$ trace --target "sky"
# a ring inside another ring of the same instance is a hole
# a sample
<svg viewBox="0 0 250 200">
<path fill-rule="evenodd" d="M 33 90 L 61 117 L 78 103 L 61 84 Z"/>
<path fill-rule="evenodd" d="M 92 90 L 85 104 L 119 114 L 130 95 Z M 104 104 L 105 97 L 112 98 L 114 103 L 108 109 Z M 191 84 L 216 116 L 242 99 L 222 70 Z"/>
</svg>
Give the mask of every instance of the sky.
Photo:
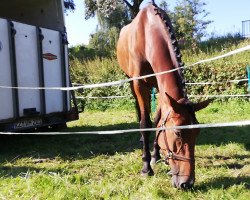
<svg viewBox="0 0 250 200">
<path fill-rule="evenodd" d="M 250 0 L 203 0 L 207 5 L 203 7 L 206 11 L 210 13 L 205 19 L 214 21 L 208 26 L 207 31 L 208 34 L 214 33 L 216 35 L 225 35 L 228 33 L 242 33 L 242 21 L 246 20 L 250 20 Z M 96 19 L 94 18 L 85 21 L 83 0 L 75 0 L 76 8 L 75 12 L 70 12 L 65 16 L 67 32 L 68 34 L 69 46 L 72 46 L 84 44 L 88 44 L 90 34 L 96 33 L 98 23 Z M 175 4 L 176 0 L 167 0 L 167 2 L 172 8 Z M 144 0 L 141 7 L 145 6 L 150 0 Z M 156 3 L 159 3 L 163 0 L 156 0 Z"/>
</svg>

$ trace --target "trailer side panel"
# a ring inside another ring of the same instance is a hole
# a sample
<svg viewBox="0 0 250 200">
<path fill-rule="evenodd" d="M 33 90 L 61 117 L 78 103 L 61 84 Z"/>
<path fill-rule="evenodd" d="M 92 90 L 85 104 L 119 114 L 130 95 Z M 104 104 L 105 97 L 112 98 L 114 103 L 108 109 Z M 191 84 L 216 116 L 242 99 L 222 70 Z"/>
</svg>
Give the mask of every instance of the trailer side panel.
<svg viewBox="0 0 250 200">
<path fill-rule="evenodd" d="M 2 86 L 7 86 L 11 87 L 12 85 L 11 78 L 10 53 L 9 40 L 8 21 L 4 19 L 0 19 L 0 59 L 1 63 L 0 84 Z M 10 89 L 0 89 L 0 120 L 2 120 L 9 119 L 14 117 L 13 112 L 13 107 L 12 103 L 13 101 L 12 94 L 12 90 Z"/>
</svg>

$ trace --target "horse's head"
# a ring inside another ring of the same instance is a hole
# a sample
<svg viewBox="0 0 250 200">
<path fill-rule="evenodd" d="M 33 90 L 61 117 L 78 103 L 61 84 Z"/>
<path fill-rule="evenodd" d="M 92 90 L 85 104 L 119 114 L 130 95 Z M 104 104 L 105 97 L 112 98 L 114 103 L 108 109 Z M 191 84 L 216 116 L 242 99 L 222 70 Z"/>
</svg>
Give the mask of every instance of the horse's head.
<svg viewBox="0 0 250 200">
<path fill-rule="evenodd" d="M 195 179 L 195 163 L 194 154 L 195 140 L 199 133 L 199 129 L 174 129 L 172 130 L 163 130 L 158 133 L 157 137 L 157 141 L 163 154 L 164 154 L 166 163 L 170 165 L 171 169 L 170 173 L 172 176 L 172 183 L 175 187 L 182 188 L 190 188 L 193 186 Z M 195 112 L 201 109 L 206 107 L 210 101 L 205 101 L 197 104 L 193 104 L 185 99 L 182 99 L 178 101 L 175 100 L 166 93 L 167 105 L 167 112 L 162 114 L 162 118 L 159 122 L 158 127 L 165 127 L 178 126 L 189 125 L 198 123 L 195 116 Z"/>
</svg>

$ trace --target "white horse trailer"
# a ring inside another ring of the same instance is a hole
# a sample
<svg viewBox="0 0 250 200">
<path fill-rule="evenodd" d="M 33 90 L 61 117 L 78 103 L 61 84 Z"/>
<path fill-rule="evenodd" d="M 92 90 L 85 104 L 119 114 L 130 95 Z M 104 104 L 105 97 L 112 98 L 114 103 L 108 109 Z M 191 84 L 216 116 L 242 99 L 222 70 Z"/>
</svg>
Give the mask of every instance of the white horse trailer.
<svg viewBox="0 0 250 200">
<path fill-rule="evenodd" d="M 52 90 L 46 88 L 57 87 L 70 87 L 70 80 L 68 62 L 68 49 L 64 18 L 64 7 L 63 0 L 27 0 L 23 1 L 17 0 L 2 0 L 0 6 L 0 127 L 1 131 L 16 131 L 41 127 L 54 126 L 64 124 L 68 121 L 78 119 L 78 114 L 76 104 L 72 104 L 74 97 L 70 91 Z M 38 88 L 44 88 L 46 89 L 36 89 Z M 29 89 L 22 88 L 26 87 Z"/>
</svg>

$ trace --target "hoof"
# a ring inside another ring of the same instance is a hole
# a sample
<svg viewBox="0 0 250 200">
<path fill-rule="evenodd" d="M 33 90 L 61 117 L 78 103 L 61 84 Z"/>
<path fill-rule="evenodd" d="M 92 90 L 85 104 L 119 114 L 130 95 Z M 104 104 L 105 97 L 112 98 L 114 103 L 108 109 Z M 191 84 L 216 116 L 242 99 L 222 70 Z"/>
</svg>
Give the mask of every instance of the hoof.
<svg viewBox="0 0 250 200">
<path fill-rule="evenodd" d="M 146 177 L 151 176 L 155 175 L 154 174 L 153 170 L 149 170 L 145 172 L 143 169 L 141 172 L 141 176 Z"/>
</svg>

